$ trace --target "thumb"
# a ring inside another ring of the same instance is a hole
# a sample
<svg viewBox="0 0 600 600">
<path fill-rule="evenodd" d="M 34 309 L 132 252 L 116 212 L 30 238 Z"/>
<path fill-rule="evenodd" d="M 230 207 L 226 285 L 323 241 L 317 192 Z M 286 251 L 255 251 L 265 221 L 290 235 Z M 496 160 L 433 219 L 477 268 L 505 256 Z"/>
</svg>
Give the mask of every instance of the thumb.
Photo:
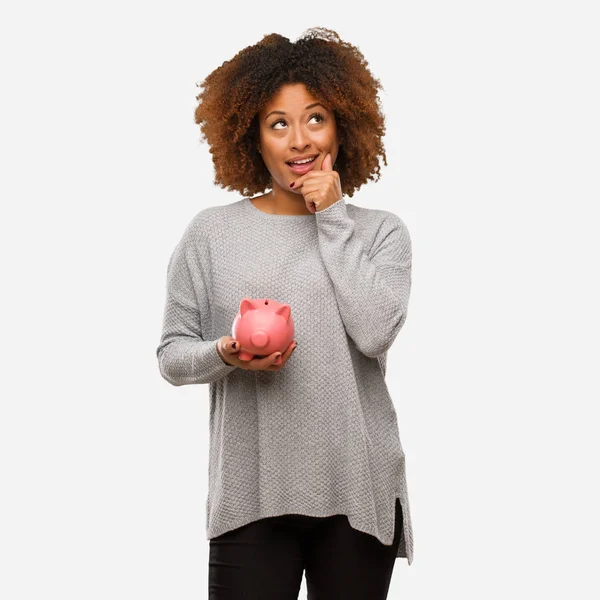
<svg viewBox="0 0 600 600">
<path fill-rule="evenodd" d="M 328 153 L 324 159 L 321 165 L 321 170 L 324 171 L 332 171 L 332 162 L 331 153 Z"/>
<path fill-rule="evenodd" d="M 222 352 L 225 353 L 231 353 L 233 352 L 232 347 L 232 343 L 236 339 L 229 336 L 224 336 L 220 339 L 219 344 L 219 346 Z"/>
</svg>

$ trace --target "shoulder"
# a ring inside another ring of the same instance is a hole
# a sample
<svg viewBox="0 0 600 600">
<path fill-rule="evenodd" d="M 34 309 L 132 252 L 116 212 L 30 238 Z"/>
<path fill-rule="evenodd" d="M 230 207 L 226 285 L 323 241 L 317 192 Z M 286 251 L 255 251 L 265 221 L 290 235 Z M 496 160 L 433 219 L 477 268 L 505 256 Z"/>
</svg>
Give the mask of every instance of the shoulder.
<svg viewBox="0 0 600 600">
<path fill-rule="evenodd" d="M 410 234 L 407 226 L 401 217 L 394 213 L 388 210 L 368 208 L 346 203 L 348 215 L 360 226 L 371 232 L 373 240 L 375 246 L 393 232 L 398 236 L 407 239 L 410 244 Z"/>
<path fill-rule="evenodd" d="M 230 223 L 239 209 L 242 201 L 237 201 L 225 205 L 211 206 L 203 209 L 196 213 L 187 224 L 181 242 L 190 243 L 194 245 L 201 240 L 206 240 L 211 233 L 220 230 L 223 225 Z"/>
<path fill-rule="evenodd" d="M 412 242 L 407 226 L 401 217 L 391 211 L 380 209 L 364 208 L 353 205 L 347 205 L 348 215 L 357 223 L 357 228 L 364 228 L 362 235 L 367 245 L 367 255 L 371 258 L 378 256 L 393 256 L 392 261 L 410 265 L 412 261 Z"/>
</svg>

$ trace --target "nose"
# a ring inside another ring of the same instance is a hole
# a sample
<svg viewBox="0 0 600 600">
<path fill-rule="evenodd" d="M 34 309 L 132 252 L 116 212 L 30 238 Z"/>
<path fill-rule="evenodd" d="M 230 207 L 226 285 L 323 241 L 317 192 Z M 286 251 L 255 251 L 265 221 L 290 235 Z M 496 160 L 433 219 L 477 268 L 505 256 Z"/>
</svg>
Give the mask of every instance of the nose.
<svg viewBox="0 0 600 600">
<path fill-rule="evenodd" d="M 292 149 L 296 151 L 301 152 L 305 150 L 310 144 L 310 138 L 306 131 L 301 127 L 296 127 L 291 135 L 291 140 Z"/>
</svg>

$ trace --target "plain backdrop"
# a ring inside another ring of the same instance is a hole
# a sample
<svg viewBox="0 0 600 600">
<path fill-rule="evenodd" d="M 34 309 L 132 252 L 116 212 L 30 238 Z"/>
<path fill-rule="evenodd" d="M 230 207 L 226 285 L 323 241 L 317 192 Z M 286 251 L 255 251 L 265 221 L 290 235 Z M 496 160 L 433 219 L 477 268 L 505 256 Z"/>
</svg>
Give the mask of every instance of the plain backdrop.
<svg viewBox="0 0 600 600">
<path fill-rule="evenodd" d="M 204 527 L 208 472 L 208 386 L 173 387 L 160 377 L 155 353 L 161 331 L 168 259 L 190 220 L 203 208 L 236 202 L 241 196 L 214 186 L 211 156 L 193 120 L 198 81 L 242 49 L 274 31 L 295 40 L 310 26 L 329 27 L 361 50 L 384 89 L 380 96 L 386 119 L 387 165 L 380 180 L 363 186 L 349 202 L 394 212 L 407 223 L 413 242 L 413 284 L 407 320 L 388 355 L 388 385 L 396 408 L 406 463 L 414 537 L 414 563 L 397 559 L 388 598 L 419 599 L 598 598 L 598 373 L 600 110 L 598 12 L 594 2 L 370 2 L 355 6 L 345 3 L 120 2 L 33 2 L 1 8 L 1 151 L 2 367 L 0 430 L 0 595 L 3 599 L 178 600 L 207 598 L 208 548 Z"/>
</svg>

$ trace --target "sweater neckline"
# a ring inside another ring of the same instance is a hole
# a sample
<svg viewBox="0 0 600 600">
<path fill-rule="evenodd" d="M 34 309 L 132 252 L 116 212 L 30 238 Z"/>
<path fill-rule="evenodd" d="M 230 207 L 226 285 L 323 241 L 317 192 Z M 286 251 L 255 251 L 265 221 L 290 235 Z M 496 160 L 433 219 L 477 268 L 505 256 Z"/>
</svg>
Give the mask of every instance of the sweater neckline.
<svg viewBox="0 0 600 600">
<path fill-rule="evenodd" d="M 273 218 L 282 220 L 283 219 L 288 220 L 303 219 L 307 220 L 310 218 L 315 219 L 315 214 L 301 215 L 284 215 L 269 213 L 265 212 L 258 208 L 251 202 L 251 198 L 248 197 L 243 200 L 248 206 L 251 211 L 264 218 L 273 219 Z"/>
</svg>

